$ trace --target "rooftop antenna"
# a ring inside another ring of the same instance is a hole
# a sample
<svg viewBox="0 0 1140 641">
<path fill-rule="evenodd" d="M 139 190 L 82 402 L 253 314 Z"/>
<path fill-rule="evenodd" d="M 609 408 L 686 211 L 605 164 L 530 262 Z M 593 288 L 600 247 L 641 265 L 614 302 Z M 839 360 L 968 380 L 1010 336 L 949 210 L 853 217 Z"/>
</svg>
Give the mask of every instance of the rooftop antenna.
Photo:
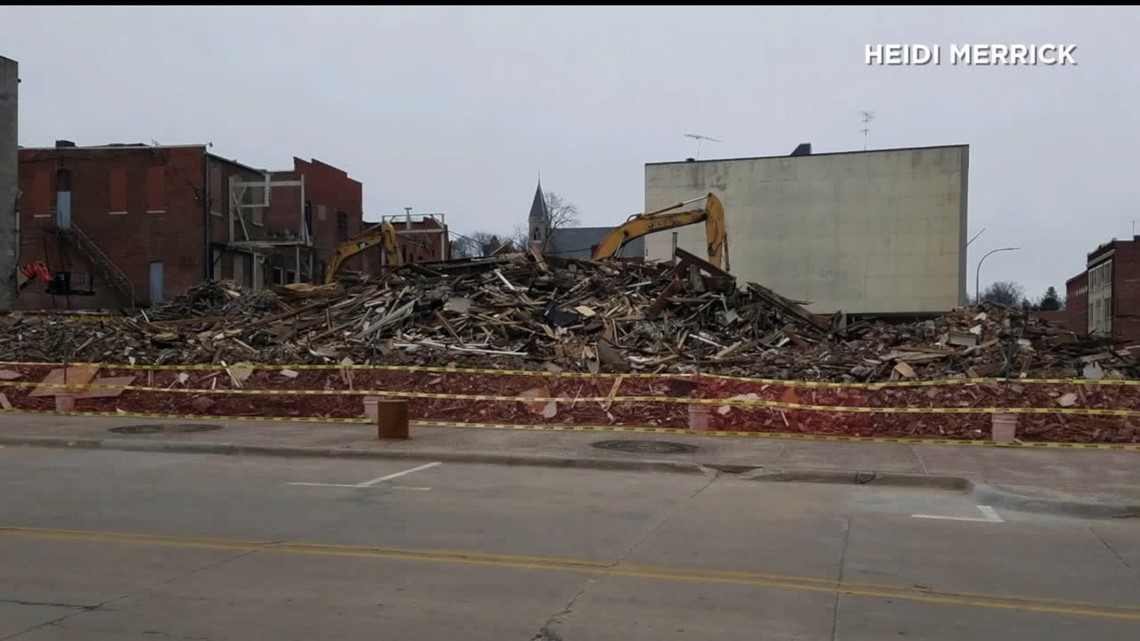
<svg viewBox="0 0 1140 641">
<path fill-rule="evenodd" d="M 865 111 L 867 110 L 861 112 L 863 127 L 861 130 L 864 138 L 864 151 L 868 150 L 867 149 L 868 136 L 870 129 L 869 125 L 876 115 L 873 111 Z"/>
<path fill-rule="evenodd" d="M 707 136 L 690 133 L 688 133 L 683 136 L 695 139 L 697 142 L 697 149 L 696 160 L 700 160 L 701 145 L 702 141 L 706 140 L 714 142 L 722 142 L 724 141 L 713 138 Z"/>
</svg>

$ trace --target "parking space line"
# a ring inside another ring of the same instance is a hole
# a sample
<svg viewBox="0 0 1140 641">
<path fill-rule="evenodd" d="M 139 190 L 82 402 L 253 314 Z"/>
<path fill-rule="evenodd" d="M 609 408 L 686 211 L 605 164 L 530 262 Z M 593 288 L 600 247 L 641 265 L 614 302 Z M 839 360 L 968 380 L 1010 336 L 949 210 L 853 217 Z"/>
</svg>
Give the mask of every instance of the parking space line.
<svg viewBox="0 0 1140 641">
<path fill-rule="evenodd" d="M 287 485 L 297 486 L 330 487 L 366 488 L 372 487 L 382 482 L 394 479 L 416 472 L 432 468 L 441 465 L 443 462 L 433 462 L 413 468 L 384 476 L 360 483 L 354 484 L 327 483 L 307 482 L 291 482 Z M 388 486 L 397 489 L 424 491 L 432 489 L 427 487 L 416 487 L 394 486 Z"/>
<path fill-rule="evenodd" d="M 971 522 L 996 523 L 1004 523 L 1004 521 L 991 506 L 977 506 L 977 508 L 984 516 L 984 518 L 970 517 L 957 517 L 933 515 L 921 514 L 912 514 L 912 518 L 928 519 L 947 520 Z"/>
<path fill-rule="evenodd" d="M 441 465 L 441 462 L 434 462 L 423 465 L 403 471 L 391 474 L 368 481 L 358 484 L 357 487 L 368 487 L 379 483 L 385 481 L 401 477 L 416 472 L 432 468 Z"/>
</svg>

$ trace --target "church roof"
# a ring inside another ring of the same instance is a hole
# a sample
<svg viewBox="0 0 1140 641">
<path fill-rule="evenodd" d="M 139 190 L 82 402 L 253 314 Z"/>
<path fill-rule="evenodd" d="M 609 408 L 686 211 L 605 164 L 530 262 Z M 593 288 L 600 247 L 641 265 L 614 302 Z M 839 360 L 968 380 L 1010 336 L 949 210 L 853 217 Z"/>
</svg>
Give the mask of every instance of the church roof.
<svg viewBox="0 0 1140 641">
<path fill-rule="evenodd" d="M 529 215 L 529 219 L 536 219 L 549 220 L 550 215 L 546 205 L 545 197 L 541 187 L 540 181 L 536 188 L 536 190 Z"/>
</svg>

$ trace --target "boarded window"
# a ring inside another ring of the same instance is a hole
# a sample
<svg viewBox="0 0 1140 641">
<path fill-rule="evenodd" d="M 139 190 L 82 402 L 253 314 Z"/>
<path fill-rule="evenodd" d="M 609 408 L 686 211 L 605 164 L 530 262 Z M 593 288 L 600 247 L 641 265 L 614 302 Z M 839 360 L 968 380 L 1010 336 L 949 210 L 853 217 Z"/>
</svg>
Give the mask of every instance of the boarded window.
<svg viewBox="0 0 1140 641">
<path fill-rule="evenodd" d="M 109 180 L 109 202 L 108 211 L 111 213 L 127 213 L 127 192 L 128 180 L 126 168 L 121 167 L 111 168 Z"/>
<path fill-rule="evenodd" d="M 165 189 L 165 167 L 150 167 L 147 172 L 146 183 L 146 206 L 148 212 L 162 212 L 166 210 Z"/>
<path fill-rule="evenodd" d="M 221 167 L 215 165 L 211 167 L 210 178 L 210 209 L 211 213 L 219 216 L 223 215 L 224 208 L 228 207 L 227 193 L 227 189 L 223 182 Z"/>
<path fill-rule="evenodd" d="M 33 215 L 50 213 L 53 208 L 53 197 L 51 185 L 52 173 L 47 170 L 37 170 L 34 175 L 30 206 L 27 208 Z"/>
</svg>

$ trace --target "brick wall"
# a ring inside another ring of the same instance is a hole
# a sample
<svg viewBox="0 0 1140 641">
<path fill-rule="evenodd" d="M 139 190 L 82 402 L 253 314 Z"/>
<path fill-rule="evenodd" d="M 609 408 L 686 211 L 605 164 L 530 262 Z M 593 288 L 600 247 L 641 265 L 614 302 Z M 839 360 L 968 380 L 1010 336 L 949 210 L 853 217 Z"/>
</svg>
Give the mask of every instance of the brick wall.
<svg viewBox="0 0 1140 641">
<path fill-rule="evenodd" d="M 226 250 L 225 245 L 230 240 L 228 183 L 232 176 L 244 181 L 257 181 L 264 175 L 255 169 L 206 153 L 205 145 L 162 147 L 135 145 L 116 145 L 101 147 L 28 148 L 20 150 L 21 228 L 20 265 L 43 260 L 53 272 L 66 271 L 92 275 L 94 296 L 51 296 L 41 282 L 33 283 L 20 294 L 20 309 L 120 309 L 130 302 L 109 283 L 73 242 L 56 235 L 58 189 L 70 187 L 71 223 L 89 238 L 133 284 L 137 306 L 150 304 L 151 263 L 162 263 L 162 295 L 166 299 L 182 294 L 206 278 L 239 278 L 244 285 L 251 285 L 255 276 L 254 261 L 250 255 Z M 251 221 L 245 226 L 253 238 L 265 238 L 265 228 Z M 207 266 L 205 238 L 207 200 L 211 259 Z M 251 191 L 248 198 L 261 197 Z M 204 182 L 209 173 L 209 190 Z"/>
<path fill-rule="evenodd" d="M 73 243 L 53 233 L 57 226 L 57 189 L 70 187 L 71 222 L 87 235 L 133 284 L 138 305 L 148 300 L 151 262 L 161 262 L 164 267 L 164 287 L 167 298 L 201 282 L 204 272 L 201 190 L 205 148 L 200 146 L 172 147 L 114 146 L 93 148 L 27 148 L 19 151 L 19 181 L 21 192 L 21 224 L 20 264 L 43 260 L 53 272 L 66 271 L 92 274 L 94 296 L 48 296 L 42 283 L 33 283 L 20 294 L 19 307 L 25 309 L 65 308 L 82 309 L 115 309 L 128 306 L 129 301 L 109 284 Z"/>
<path fill-rule="evenodd" d="M 1032 315 L 1045 321 L 1057 327 L 1068 328 L 1068 315 L 1066 310 L 1042 310 L 1031 313 Z"/>
<path fill-rule="evenodd" d="M 1066 281 L 1066 292 L 1065 323 L 1068 329 L 1078 334 L 1088 334 L 1088 308 L 1087 271 L 1080 274 Z"/>
<path fill-rule="evenodd" d="M 395 227 L 402 256 L 406 262 L 422 263 L 448 260 L 450 256 L 450 248 L 446 225 L 442 224 L 436 219 L 425 217 L 419 220 L 413 219 L 409 229 L 416 232 L 435 231 L 439 233 L 410 233 L 406 222 L 396 219 L 391 221 Z"/>
<path fill-rule="evenodd" d="M 1140 241 L 1117 241 L 1113 243 L 1114 247 L 1112 275 L 1112 333 L 1114 338 L 1126 341 L 1140 341 Z"/>
<path fill-rule="evenodd" d="M 317 160 L 307 161 L 294 157 L 292 171 L 273 172 L 274 181 L 296 181 L 304 177 L 305 185 L 303 202 L 300 187 L 280 187 L 273 190 L 267 223 L 271 232 L 297 232 L 303 209 L 308 209 L 315 254 L 314 258 L 315 280 L 321 280 L 324 272 L 321 263 L 328 265 L 339 243 L 364 231 L 362 205 L 362 184 L 340 169 Z M 379 263 L 376 250 L 369 250 L 347 262 L 344 269 L 366 272 Z M 293 248 L 278 250 L 284 264 L 291 267 L 294 261 Z M 302 260 L 307 261 L 307 250 L 302 250 Z"/>
</svg>

